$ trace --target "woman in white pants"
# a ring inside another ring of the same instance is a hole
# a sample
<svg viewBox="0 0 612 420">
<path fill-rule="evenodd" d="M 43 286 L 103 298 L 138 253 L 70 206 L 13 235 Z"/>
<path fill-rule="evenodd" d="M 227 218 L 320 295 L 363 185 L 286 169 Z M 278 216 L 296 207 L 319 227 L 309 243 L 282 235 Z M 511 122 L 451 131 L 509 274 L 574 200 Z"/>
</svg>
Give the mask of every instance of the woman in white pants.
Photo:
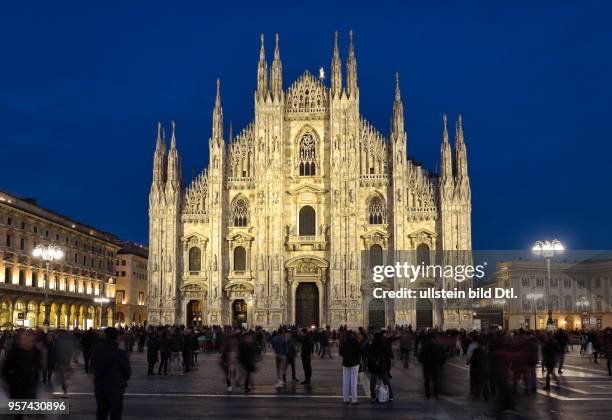
<svg viewBox="0 0 612 420">
<path fill-rule="evenodd" d="M 342 358 L 343 370 L 343 399 L 344 403 L 358 404 L 357 389 L 359 366 L 361 355 L 361 348 L 352 331 L 347 331 L 340 347 L 339 354 Z M 350 389 L 351 400 L 349 400 L 349 391 Z"/>
</svg>

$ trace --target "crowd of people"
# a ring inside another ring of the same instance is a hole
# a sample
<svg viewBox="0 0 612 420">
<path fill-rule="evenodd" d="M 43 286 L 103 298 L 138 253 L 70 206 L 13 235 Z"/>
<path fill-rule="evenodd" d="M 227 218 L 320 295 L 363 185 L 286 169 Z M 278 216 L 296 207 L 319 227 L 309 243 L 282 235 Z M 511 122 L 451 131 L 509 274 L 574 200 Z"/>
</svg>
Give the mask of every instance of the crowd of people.
<svg viewBox="0 0 612 420">
<path fill-rule="evenodd" d="M 254 389 L 254 377 L 258 363 L 266 352 L 273 351 L 276 371 L 276 389 L 282 389 L 290 382 L 312 387 L 312 358 L 331 359 L 336 353 L 340 356 L 342 368 L 342 396 L 345 404 L 358 404 L 357 385 L 360 380 L 368 380 L 372 403 L 394 401 L 391 370 L 397 356 L 402 369 L 410 369 L 412 357 L 422 368 L 424 396 L 437 398 L 443 388 L 443 369 L 447 360 L 456 358 L 467 363 L 470 376 L 470 393 L 472 398 L 487 400 L 495 395 L 505 409 L 511 407 L 520 385 L 525 395 L 537 391 L 537 369 L 541 369 L 545 378 L 544 390 L 550 389 L 552 379 L 559 381 L 563 374 L 565 355 L 573 345 L 580 345 L 580 353 L 596 364 L 602 357 L 606 359 L 608 372 L 612 376 L 612 329 L 608 328 L 603 331 L 533 331 L 520 329 L 516 331 L 491 330 L 486 332 L 426 329 L 414 331 L 411 326 L 378 330 L 361 328 L 353 330 L 343 326 L 334 331 L 329 327 L 317 329 L 282 326 L 273 331 L 215 326 L 194 329 L 182 326 L 116 328 L 65 331 L 21 330 L 4 332 L 0 337 L 0 347 L 5 355 L 0 371 L 9 397 L 13 399 L 35 399 L 40 386 L 60 385 L 66 397 L 73 370 L 82 364 L 82 369 L 93 377 L 99 419 L 121 417 L 123 393 L 131 374 L 129 352 L 146 353 L 147 376 L 188 374 L 197 367 L 199 353 L 217 355 L 227 391 L 239 387 L 248 393 Z"/>
</svg>

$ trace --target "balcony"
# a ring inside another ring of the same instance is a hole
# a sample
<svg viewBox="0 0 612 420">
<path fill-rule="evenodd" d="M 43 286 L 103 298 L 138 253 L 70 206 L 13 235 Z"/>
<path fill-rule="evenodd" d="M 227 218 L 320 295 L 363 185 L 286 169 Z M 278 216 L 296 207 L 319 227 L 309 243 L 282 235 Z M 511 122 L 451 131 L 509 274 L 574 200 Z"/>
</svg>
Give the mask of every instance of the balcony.
<svg viewBox="0 0 612 420">
<path fill-rule="evenodd" d="M 294 251 L 304 250 L 315 251 L 323 251 L 327 249 L 327 239 L 325 235 L 288 235 L 286 240 L 286 244 L 287 250 Z"/>
</svg>

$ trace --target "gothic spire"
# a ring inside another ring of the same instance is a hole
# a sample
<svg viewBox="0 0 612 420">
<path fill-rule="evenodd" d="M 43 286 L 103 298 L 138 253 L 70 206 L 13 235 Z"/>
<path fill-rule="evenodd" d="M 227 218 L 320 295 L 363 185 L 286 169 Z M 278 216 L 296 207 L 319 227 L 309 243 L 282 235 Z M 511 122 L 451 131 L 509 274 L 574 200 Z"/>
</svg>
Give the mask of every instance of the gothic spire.
<svg viewBox="0 0 612 420">
<path fill-rule="evenodd" d="M 167 185 L 174 187 L 178 186 L 180 182 L 179 165 L 179 159 L 178 152 L 176 146 L 175 123 L 173 120 L 171 123 L 172 128 L 171 137 L 170 150 L 169 148 L 167 167 Z"/>
<path fill-rule="evenodd" d="M 221 80 L 217 79 L 215 105 L 213 113 L 212 139 L 220 144 L 224 143 L 223 142 L 223 113 L 221 105 L 220 90 L 220 81 Z"/>
<path fill-rule="evenodd" d="M 158 121 L 157 129 L 156 148 L 155 153 L 158 153 L 158 151 L 161 151 L 161 122 Z"/>
<path fill-rule="evenodd" d="M 338 32 L 336 31 L 334 35 L 334 45 L 332 62 L 331 67 L 331 90 L 332 96 L 339 96 L 342 90 L 342 77 L 341 60 L 338 47 Z"/>
<path fill-rule="evenodd" d="M 443 130 L 442 134 L 441 157 L 441 176 L 443 181 L 450 180 L 452 177 L 452 161 L 451 150 L 448 133 L 447 126 L 447 117 L 445 113 L 443 116 Z"/>
<path fill-rule="evenodd" d="M 164 181 L 166 169 L 164 165 L 165 146 L 162 142 L 162 127 L 161 122 L 158 122 L 157 130 L 156 145 L 154 154 L 153 171 L 153 178 L 152 185 L 157 185 L 163 183 Z"/>
<path fill-rule="evenodd" d="M 347 88 L 347 92 L 349 96 L 355 97 L 357 93 L 357 67 L 355 55 L 354 51 L 353 38 L 353 34 L 352 29 L 349 33 L 350 40 L 349 47 L 349 52 L 347 60 L 347 83 L 346 81 Z"/>
<path fill-rule="evenodd" d="M 467 172 L 467 153 L 465 144 L 464 139 L 461 114 L 460 113 L 456 122 L 455 145 L 455 176 L 457 177 L 457 181 L 467 180 L 468 175 Z"/>
<path fill-rule="evenodd" d="M 271 67 L 270 84 L 271 91 L 273 98 L 280 98 L 282 93 L 283 88 L 282 83 L 282 64 L 280 58 L 279 41 L 279 37 L 278 32 L 275 37 L 275 42 L 276 42 L 274 54 L 274 60 Z"/>
<path fill-rule="evenodd" d="M 399 73 L 396 73 L 395 98 L 393 106 L 392 117 L 392 125 L 391 129 L 392 133 L 392 138 L 396 139 L 404 133 L 404 115 L 403 104 L 401 100 L 401 97 L 399 81 Z"/>
<path fill-rule="evenodd" d="M 259 98 L 265 98 L 267 94 L 268 85 L 267 80 L 267 64 L 265 58 L 264 39 L 264 35 L 262 32 L 261 36 L 261 40 L 260 55 L 258 64 L 257 79 L 257 94 Z"/>
</svg>

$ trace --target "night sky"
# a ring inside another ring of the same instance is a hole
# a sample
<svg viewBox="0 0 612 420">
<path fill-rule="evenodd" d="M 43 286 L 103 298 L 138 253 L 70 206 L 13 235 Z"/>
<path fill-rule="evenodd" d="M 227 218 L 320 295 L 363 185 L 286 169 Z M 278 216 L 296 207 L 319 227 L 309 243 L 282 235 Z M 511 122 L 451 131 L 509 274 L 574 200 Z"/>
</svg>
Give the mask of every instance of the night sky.
<svg viewBox="0 0 612 420">
<path fill-rule="evenodd" d="M 316 72 L 321 64 L 329 74 L 334 30 L 339 30 L 342 60 L 346 62 L 349 28 L 354 30 L 362 114 L 388 136 L 395 72 L 399 70 L 408 136 L 408 153 L 433 170 L 438 166 L 442 115 L 446 111 L 452 126 L 459 111 L 463 116 L 473 197 L 473 245 L 475 249 L 525 249 L 538 239 L 560 238 L 571 249 L 608 249 L 612 246 L 611 195 L 612 111 L 612 8 L 609 2 L 507 2 L 514 7 L 492 8 L 492 2 L 376 2 L 376 9 L 353 1 L 340 4 L 300 2 L 301 7 L 287 7 L 291 3 L 251 2 L 239 7 L 237 2 L 106 2 L 33 2 L 5 2 L 0 13 L 0 189 L 19 195 L 38 198 L 39 204 L 124 238 L 147 243 L 147 213 L 156 123 L 176 120 L 178 144 L 186 182 L 206 165 L 216 78 L 220 77 L 226 129 L 233 120 L 234 134 L 252 119 L 260 32 L 265 34 L 268 63 L 272 61 L 274 32 L 279 32 L 285 89 L 306 69 Z M 237 4 L 233 9 L 220 8 L 222 4 Z"/>
</svg>

